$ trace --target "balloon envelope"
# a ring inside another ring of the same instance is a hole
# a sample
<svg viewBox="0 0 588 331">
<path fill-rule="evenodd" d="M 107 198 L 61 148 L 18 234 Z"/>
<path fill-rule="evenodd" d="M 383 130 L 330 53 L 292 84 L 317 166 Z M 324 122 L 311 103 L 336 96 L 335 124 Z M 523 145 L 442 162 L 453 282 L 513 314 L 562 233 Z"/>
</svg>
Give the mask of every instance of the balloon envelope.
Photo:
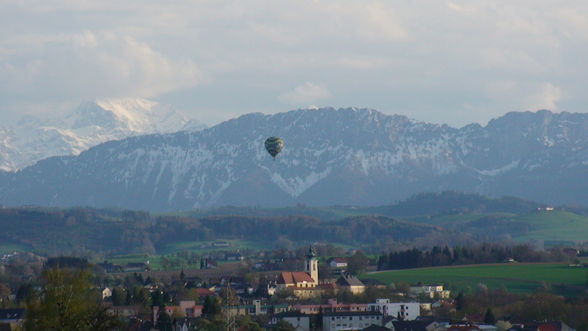
<svg viewBox="0 0 588 331">
<path fill-rule="evenodd" d="M 280 153 L 284 146 L 284 142 L 281 138 L 275 137 L 271 137 L 266 139 L 265 143 L 265 147 L 268 153 L 274 158 L 275 158 L 278 153 Z"/>
</svg>

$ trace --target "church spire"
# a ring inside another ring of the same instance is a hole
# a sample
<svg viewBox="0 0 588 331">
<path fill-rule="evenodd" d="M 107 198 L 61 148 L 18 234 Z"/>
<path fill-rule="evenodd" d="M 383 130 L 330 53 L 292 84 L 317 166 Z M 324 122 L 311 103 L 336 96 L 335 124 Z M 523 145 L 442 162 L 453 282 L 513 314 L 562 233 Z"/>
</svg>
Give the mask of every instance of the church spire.
<svg viewBox="0 0 588 331">
<path fill-rule="evenodd" d="M 312 259 L 316 257 L 316 254 L 314 250 L 312 245 L 310 245 L 309 248 L 307 256 L 307 258 Z"/>
</svg>

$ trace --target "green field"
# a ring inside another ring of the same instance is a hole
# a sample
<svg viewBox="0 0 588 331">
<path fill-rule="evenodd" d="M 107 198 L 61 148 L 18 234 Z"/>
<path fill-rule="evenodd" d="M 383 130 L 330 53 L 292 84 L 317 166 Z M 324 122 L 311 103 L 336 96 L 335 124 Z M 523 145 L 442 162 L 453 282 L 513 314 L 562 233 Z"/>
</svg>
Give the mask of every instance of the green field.
<svg viewBox="0 0 588 331">
<path fill-rule="evenodd" d="M 531 225 L 530 232 L 516 239 L 524 241 L 533 240 L 546 240 L 588 241 L 588 217 L 564 211 L 553 211 L 549 212 L 539 212 L 521 216 L 515 217 L 514 220 Z"/>
<path fill-rule="evenodd" d="M 386 284 L 401 282 L 412 284 L 420 282 L 424 284 L 444 284 L 454 291 L 468 291 L 475 290 L 481 283 L 492 289 L 505 288 L 510 291 L 518 293 L 524 293 L 534 291 L 544 283 L 556 287 L 560 284 L 576 287 L 571 291 L 582 291 L 582 287 L 588 284 L 588 268 L 570 267 L 566 264 L 558 264 L 554 263 L 522 264 L 500 264 L 440 267 L 398 270 L 364 274 L 360 278 L 370 278 L 379 280 Z M 567 289 L 566 295 L 571 290 Z"/>
<path fill-rule="evenodd" d="M 482 225 L 478 221 L 485 218 L 500 219 L 505 221 L 501 226 L 514 225 L 524 226 L 527 230 L 524 234 L 510 233 L 513 239 L 521 242 L 536 241 L 542 241 L 548 246 L 569 246 L 575 243 L 588 241 L 588 217 L 565 211 L 557 210 L 553 211 L 539 211 L 518 215 L 510 213 L 496 213 L 478 214 L 474 213 L 464 214 L 454 214 L 411 217 L 407 218 L 409 221 L 434 225 L 445 227 L 452 230 L 470 232 L 476 233 Z"/>
<path fill-rule="evenodd" d="M 166 245 L 159 253 L 166 254 L 182 251 L 191 251 L 201 253 L 216 251 L 233 251 L 247 249 L 257 250 L 270 249 L 272 245 L 268 242 L 262 241 L 239 240 L 233 239 L 220 239 L 216 241 L 221 241 L 229 243 L 229 247 L 217 247 L 213 246 L 214 241 L 203 241 L 181 242 L 176 242 Z"/>
</svg>

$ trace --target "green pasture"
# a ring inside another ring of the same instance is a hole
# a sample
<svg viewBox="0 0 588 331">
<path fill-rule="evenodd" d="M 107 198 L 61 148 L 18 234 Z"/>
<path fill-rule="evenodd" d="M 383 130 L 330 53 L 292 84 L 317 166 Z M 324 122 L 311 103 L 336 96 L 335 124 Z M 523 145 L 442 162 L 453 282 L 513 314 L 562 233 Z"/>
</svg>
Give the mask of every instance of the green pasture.
<svg viewBox="0 0 588 331">
<path fill-rule="evenodd" d="M 398 270 L 364 274 L 360 277 L 376 279 L 386 284 L 401 282 L 412 284 L 420 282 L 424 284 L 444 284 L 454 291 L 458 290 L 468 291 L 475 290 L 481 283 L 492 289 L 505 288 L 514 293 L 527 293 L 535 290 L 545 284 L 550 285 L 555 288 L 560 284 L 575 287 L 572 291 L 581 291 L 588 283 L 588 268 L 576 267 L 571 267 L 566 264 L 549 263 L 543 264 L 503 264 L 481 265 L 438 267 Z M 565 292 L 569 293 L 570 289 Z"/>
<path fill-rule="evenodd" d="M 237 240 L 235 239 L 218 239 L 220 240 L 208 241 L 203 241 L 177 242 L 169 243 L 160 250 L 160 253 L 167 254 L 183 251 L 191 251 L 199 253 L 205 253 L 215 251 L 233 251 L 247 249 L 258 250 L 271 249 L 271 243 L 266 241 Z M 213 245 L 216 241 L 221 241 L 229 243 L 229 247 L 217 247 Z"/>
<path fill-rule="evenodd" d="M 523 241 L 534 240 L 544 240 L 581 241 L 588 241 L 588 217 L 564 211 L 544 211 L 515 217 L 514 220 L 531 225 L 528 233 L 515 239 Z"/>
</svg>

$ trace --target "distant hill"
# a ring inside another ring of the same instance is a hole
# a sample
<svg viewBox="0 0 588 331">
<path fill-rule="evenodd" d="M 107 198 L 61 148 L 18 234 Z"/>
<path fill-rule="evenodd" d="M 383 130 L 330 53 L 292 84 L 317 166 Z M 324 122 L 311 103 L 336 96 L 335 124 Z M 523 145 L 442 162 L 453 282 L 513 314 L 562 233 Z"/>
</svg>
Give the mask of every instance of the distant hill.
<svg viewBox="0 0 588 331">
<path fill-rule="evenodd" d="M 11 206 L 30 205 L 67 207 L 74 206 L 113 207 L 154 211 L 173 211 L 231 205 L 239 206 L 281 207 L 302 204 L 309 206 L 349 205 L 366 207 L 384 205 L 425 192 L 457 191 L 494 196 L 512 196 L 552 204 L 584 204 L 588 199 L 588 123 L 588 114 L 554 113 L 547 111 L 509 113 L 482 126 L 473 123 L 460 129 L 417 121 L 401 116 L 388 116 L 374 110 L 350 108 L 343 109 L 323 108 L 297 110 L 273 115 L 249 114 L 198 132 L 183 132 L 142 136 L 104 143 L 75 156 L 49 158 L 0 179 L 0 204 Z M 525 201 L 485 201 L 474 197 L 465 205 L 472 209 L 525 209 Z M 284 138 L 287 146 L 274 162 L 264 149 L 263 144 L 266 137 L 275 135 Z M 410 209 L 410 214 L 418 212 L 418 199 L 413 207 L 401 206 L 386 212 L 391 214 Z M 459 207 L 449 196 L 444 199 L 448 209 Z M 467 199 L 458 195 L 454 201 Z M 443 205 L 428 207 L 439 210 Z"/>
<path fill-rule="evenodd" d="M 514 197 L 493 198 L 479 194 L 448 191 L 436 193 L 432 192 L 419 194 L 393 204 L 374 207 L 337 206 L 317 207 L 300 204 L 295 206 L 274 208 L 227 206 L 178 213 L 182 215 L 199 216 L 232 215 L 253 216 L 259 217 L 270 216 L 291 216 L 302 215 L 316 217 L 326 220 L 334 220 L 356 215 L 380 215 L 394 217 L 409 217 L 476 213 L 474 214 L 502 213 L 523 214 L 533 212 L 546 205 L 544 204 Z M 576 206 L 572 211 L 581 211 L 584 207 Z"/>
<path fill-rule="evenodd" d="M 400 217 L 409 216 L 448 214 L 487 213 L 510 213 L 519 214 L 532 212 L 546 205 L 515 197 L 492 198 L 478 194 L 472 194 L 448 191 L 437 193 L 424 193 L 418 194 L 392 205 L 365 209 L 364 212 L 369 211 L 380 214 Z"/>
</svg>

